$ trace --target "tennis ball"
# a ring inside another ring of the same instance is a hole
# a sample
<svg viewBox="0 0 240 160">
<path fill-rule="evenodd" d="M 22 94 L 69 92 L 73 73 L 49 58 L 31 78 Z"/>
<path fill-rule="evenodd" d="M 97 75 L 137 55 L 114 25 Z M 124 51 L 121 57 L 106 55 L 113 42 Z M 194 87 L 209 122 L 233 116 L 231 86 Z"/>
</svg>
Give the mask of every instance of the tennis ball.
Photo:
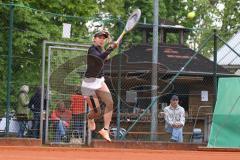
<svg viewBox="0 0 240 160">
<path fill-rule="evenodd" d="M 194 11 L 190 12 L 187 14 L 187 16 L 189 19 L 193 19 L 195 16 L 196 15 Z"/>
</svg>

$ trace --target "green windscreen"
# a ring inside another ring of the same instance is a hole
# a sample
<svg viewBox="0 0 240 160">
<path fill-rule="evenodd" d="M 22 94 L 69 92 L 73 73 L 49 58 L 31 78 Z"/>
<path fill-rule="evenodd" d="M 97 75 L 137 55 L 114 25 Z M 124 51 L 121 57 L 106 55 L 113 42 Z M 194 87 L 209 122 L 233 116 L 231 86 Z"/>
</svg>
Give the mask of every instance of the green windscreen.
<svg viewBox="0 0 240 160">
<path fill-rule="evenodd" d="M 208 145 L 208 147 L 240 147 L 240 78 L 235 77 L 233 78 L 220 78 L 218 82 L 218 88 L 217 99 L 213 116 L 212 126 L 211 129 Z"/>
</svg>

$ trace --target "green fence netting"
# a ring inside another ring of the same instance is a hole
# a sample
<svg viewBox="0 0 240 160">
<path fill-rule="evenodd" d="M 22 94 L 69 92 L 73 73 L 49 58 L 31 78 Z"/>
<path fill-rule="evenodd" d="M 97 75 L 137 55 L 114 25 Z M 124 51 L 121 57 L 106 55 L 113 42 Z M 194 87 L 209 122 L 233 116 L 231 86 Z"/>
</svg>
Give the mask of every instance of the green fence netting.
<svg viewBox="0 0 240 160">
<path fill-rule="evenodd" d="M 214 113 L 213 118 L 212 126 L 210 134 L 209 142 L 208 143 L 208 147 L 240 147 L 240 140 L 239 136 L 240 132 L 240 117 L 239 119 L 240 113 L 240 78 L 235 77 L 235 78 L 219 78 L 217 99 Z"/>
</svg>

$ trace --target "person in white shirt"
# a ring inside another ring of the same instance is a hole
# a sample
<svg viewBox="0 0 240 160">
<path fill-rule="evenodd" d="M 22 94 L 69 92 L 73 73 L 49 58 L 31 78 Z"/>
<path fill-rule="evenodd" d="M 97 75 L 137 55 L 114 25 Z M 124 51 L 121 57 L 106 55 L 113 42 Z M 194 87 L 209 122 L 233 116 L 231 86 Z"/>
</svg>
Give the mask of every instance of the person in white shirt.
<svg viewBox="0 0 240 160">
<path fill-rule="evenodd" d="M 165 122 L 165 130 L 171 134 L 171 137 L 170 142 L 183 142 L 183 129 L 185 122 L 185 112 L 184 108 L 179 105 L 179 99 L 177 95 L 173 95 L 171 98 L 170 103 L 170 105 L 164 108 Z"/>
</svg>

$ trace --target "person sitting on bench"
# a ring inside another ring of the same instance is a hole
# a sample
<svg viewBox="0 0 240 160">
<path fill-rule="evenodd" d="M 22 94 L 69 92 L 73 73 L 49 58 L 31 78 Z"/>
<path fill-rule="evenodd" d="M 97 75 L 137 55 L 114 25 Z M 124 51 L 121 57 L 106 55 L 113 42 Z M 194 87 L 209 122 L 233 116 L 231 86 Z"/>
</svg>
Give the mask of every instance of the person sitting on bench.
<svg viewBox="0 0 240 160">
<path fill-rule="evenodd" d="M 70 126 L 70 121 L 72 117 L 72 112 L 68 109 L 65 106 L 64 102 L 59 102 L 57 105 L 56 109 L 52 112 L 51 117 L 51 121 L 52 119 L 54 123 L 53 123 L 55 130 L 56 128 L 56 133 L 55 142 L 61 142 L 61 140 L 66 141 L 67 137 L 67 135 L 66 134 Z"/>
<path fill-rule="evenodd" d="M 179 104 L 178 105 L 179 99 L 177 95 L 173 95 L 171 98 L 170 103 L 170 105 L 164 108 L 165 122 L 165 128 L 166 132 L 170 133 L 171 135 L 170 142 L 183 142 L 183 127 L 185 123 L 185 111 L 183 107 L 182 108 Z"/>
</svg>

